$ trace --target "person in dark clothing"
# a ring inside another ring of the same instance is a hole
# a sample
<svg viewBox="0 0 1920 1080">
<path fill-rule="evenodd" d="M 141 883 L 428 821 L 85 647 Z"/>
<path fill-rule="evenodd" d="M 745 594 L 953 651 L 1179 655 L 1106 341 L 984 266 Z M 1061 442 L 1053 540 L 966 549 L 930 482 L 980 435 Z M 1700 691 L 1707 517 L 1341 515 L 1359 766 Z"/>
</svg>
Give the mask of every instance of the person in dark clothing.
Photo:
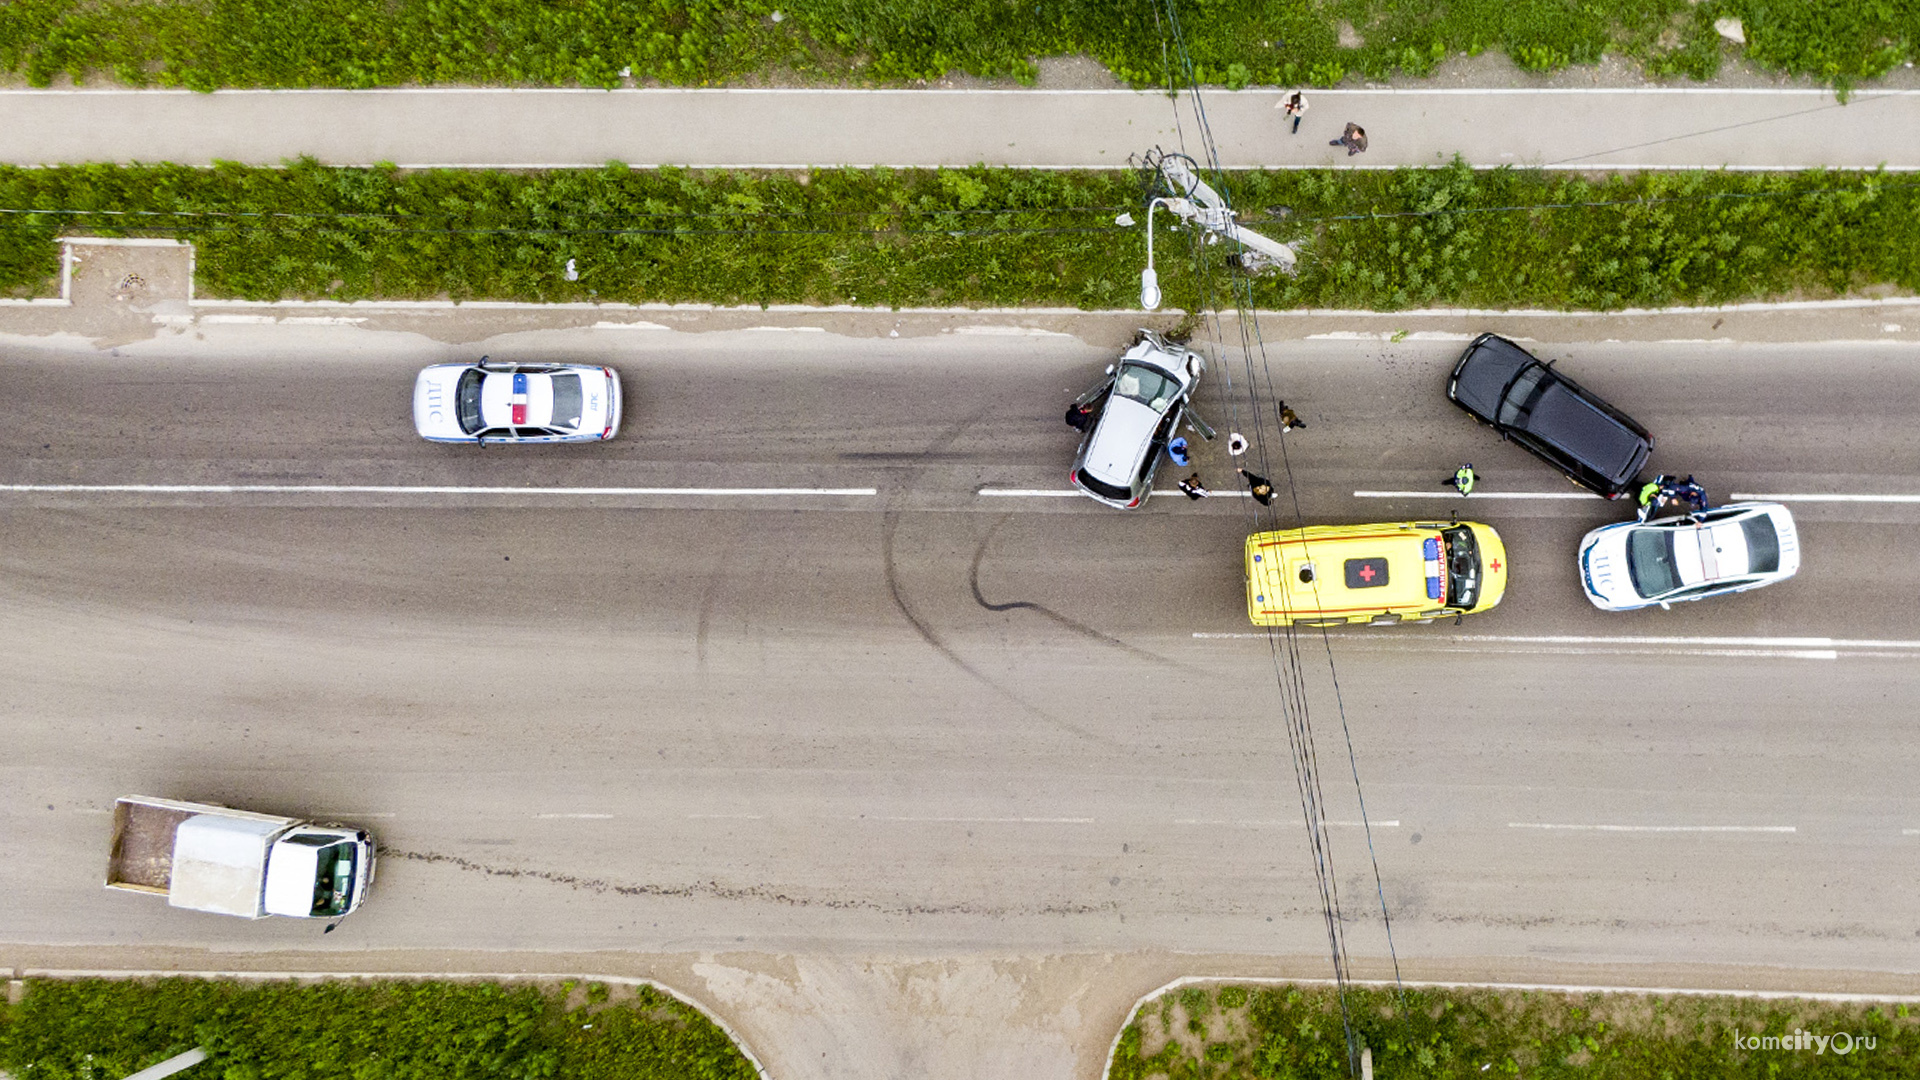
<svg viewBox="0 0 1920 1080">
<path fill-rule="evenodd" d="M 1273 489 L 1270 483 L 1266 478 L 1250 472 L 1242 468 L 1236 469 L 1248 483 L 1252 497 L 1263 506 L 1271 506 L 1273 499 Z"/>
<path fill-rule="evenodd" d="M 1347 122 L 1342 136 L 1338 139 L 1330 141 L 1329 145 L 1336 146 L 1345 146 L 1348 151 L 1348 157 L 1367 149 L 1367 138 L 1364 129 L 1355 123 Z"/>
<path fill-rule="evenodd" d="M 1211 491 L 1202 483 L 1198 472 L 1180 481 L 1178 485 L 1179 490 L 1191 500 L 1197 501 L 1211 495 Z"/>
<path fill-rule="evenodd" d="M 1077 430 L 1084 431 L 1088 429 L 1095 414 L 1093 407 L 1089 404 L 1075 404 L 1068 407 L 1065 416 L 1065 422 Z"/>
<path fill-rule="evenodd" d="M 1305 424 L 1291 407 L 1282 402 L 1280 406 L 1280 427 L 1282 433 L 1299 428 L 1304 428 Z"/>
</svg>

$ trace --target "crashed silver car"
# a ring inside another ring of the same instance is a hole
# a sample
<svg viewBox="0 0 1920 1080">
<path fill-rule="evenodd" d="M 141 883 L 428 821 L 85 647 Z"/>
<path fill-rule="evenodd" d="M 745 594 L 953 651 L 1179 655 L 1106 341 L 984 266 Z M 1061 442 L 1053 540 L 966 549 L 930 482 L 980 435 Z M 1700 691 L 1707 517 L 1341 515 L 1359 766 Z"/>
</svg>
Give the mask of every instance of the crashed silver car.
<svg viewBox="0 0 1920 1080">
<path fill-rule="evenodd" d="M 1141 330 L 1136 340 L 1116 364 L 1107 366 L 1105 380 L 1079 397 L 1068 410 L 1067 421 L 1085 432 L 1068 480 L 1084 494 L 1110 506 L 1133 509 L 1146 502 L 1158 463 L 1177 427 L 1185 420 L 1199 434 L 1211 440 L 1214 431 L 1189 412 L 1189 400 L 1207 361 L 1197 353 L 1150 330 Z"/>
</svg>

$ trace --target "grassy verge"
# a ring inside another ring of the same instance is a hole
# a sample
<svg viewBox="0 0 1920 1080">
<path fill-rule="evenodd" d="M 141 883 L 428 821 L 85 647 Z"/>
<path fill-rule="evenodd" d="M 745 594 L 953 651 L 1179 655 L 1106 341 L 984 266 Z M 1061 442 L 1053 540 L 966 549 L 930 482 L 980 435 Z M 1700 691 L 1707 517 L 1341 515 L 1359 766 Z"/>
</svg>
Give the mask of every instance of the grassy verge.
<svg viewBox="0 0 1920 1080">
<path fill-rule="evenodd" d="M 633 993 L 599 984 L 545 988 L 467 983 L 401 982 L 294 984 L 165 979 L 159 980 L 30 980 L 22 1003 L 0 1007 L 0 1066 L 19 1080 L 82 1080 L 123 1076 L 198 1045 L 210 1056 L 188 1076 L 223 1076 L 228 1080 L 319 1077 L 482 1078 L 597 1080 L 754 1080 L 756 1073 L 725 1033 L 698 1011 L 649 987 Z"/>
<path fill-rule="evenodd" d="M 199 294 L 264 300 L 301 298 L 851 304 L 870 306 L 1134 306 L 1145 255 L 1144 227 L 1114 224 L 1122 209 L 1144 217 L 1141 180 L 1127 171 L 840 170 L 763 174 L 624 169 L 520 173 L 329 168 L 306 162 L 287 169 L 150 167 L 0 168 L 0 208 L 50 211 L 0 214 L 0 295 L 47 295 L 55 286 L 57 235 L 147 233 L 198 244 Z M 1251 226 L 1301 246 L 1300 274 L 1256 278 L 1243 301 L 1262 307 L 1400 308 L 1429 305 L 1603 309 L 1840 295 L 1878 288 L 1920 292 L 1920 180 L 1869 173 L 1653 173 L 1597 179 L 1528 170 L 1475 171 L 1457 163 L 1452 168 L 1365 172 L 1235 172 L 1226 185 Z M 1231 307 L 1218 246 L 1197 248 L 1161 214 L 1156 252 L 1167 307 Z"/>
<path fill-rule="evenodd" d="M 0 6 L 0 67 L 42 86 L 57 74 L 209 89 L 226 86 L 366 86 L 461 82 L 616 85 L 622 71 L 679 85 L 751 80 L 777 73 L 833 82 L 932 78 L 957 69 L 981 75 L 1031 78 L 1035 57 L 1089 53 L 1138 86 L 1163 83 L 1165 24 L 1152 5 L 1076 0 L 1033 5 L 1004 0 L 170 0 L 8 0 Z M 1903 0 L 1863 3 L 1848 0 L 1616 0 L 1605 4 L 1583 0 L 1374 0 L 1216 0 L 1182 7 L 1182 35 L 1202 80 L 1240 87 L 1250 82 L 1331 84 L 1348 75 L 1425 74 L 1446 56 L 1501 49 L 1527 69 L 1548 70 L 1618 52 L 1656 73 L 1711 77 L 1725 53 L 1715 19 L 1742 18 L 1752 60 L 1779 70 L 1844 84 L 1884 73 L 1920 51 L 1920 6 Z"/>
<path fill-rule="evenodd" d="M 1462 990 L 1407 990 L 1402 1000 L 1390 988 L 1350 990 L 1350 1012 L 1357 1042 L 1372 1049 L 1374 1075 L 1395 1080 L 1473 1080 L 1486 1077 L 1524 1077 L 1528 1080 L 1651 1080 L 1713 1077 L 1730 1080 L 1794 1077 L 1905 1078 L 1920 1074 L 1920 1021 L 1906 1005 L 1834 1004 L 1795 1000 L 1761 1001 L 1744 998 Z M 1347 1077 L 1346 1043 L 1337 999 L 1331 988 L 1227 986 L 1184 987 L 1145 1004 L 1121 1035 L 1108 1080 L 1302 1079 Z M 1804 1031 L 1830 1039 L 1783 1048 L 1779 1040 Z"/>
</svg>

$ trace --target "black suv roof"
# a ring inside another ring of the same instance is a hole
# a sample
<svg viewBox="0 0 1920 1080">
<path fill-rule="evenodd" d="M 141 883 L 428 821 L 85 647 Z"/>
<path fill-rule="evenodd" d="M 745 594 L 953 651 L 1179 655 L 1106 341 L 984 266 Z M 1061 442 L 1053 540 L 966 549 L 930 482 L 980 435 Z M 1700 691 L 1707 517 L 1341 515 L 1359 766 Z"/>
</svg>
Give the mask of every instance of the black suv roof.
<svg viewBox="0 0 1920 1080">
<path fill-rule="evenodd" d="M 1448 387 L 1448 398 L 1479 419 L 1566 474 L 1578 484 L 1610 499 L 1627 495 L 1652 450 L 1652 436 L 1637 422 L 1510 340 L 1485 332 L 1468 345 L 1456 366 Z"/>
</svg>

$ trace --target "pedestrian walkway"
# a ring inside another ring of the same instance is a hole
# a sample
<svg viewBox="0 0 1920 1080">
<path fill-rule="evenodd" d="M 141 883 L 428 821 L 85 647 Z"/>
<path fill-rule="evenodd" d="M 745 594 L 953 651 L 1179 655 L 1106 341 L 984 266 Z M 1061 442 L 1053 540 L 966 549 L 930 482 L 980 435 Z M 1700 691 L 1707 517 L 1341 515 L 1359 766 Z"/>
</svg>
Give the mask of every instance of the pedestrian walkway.
<svg viewBox="0 0 1920 1080">
<path fill-rule="evenodd" d="M 0 90 L 0 163 L 27 165 L 105 161 L 207 165 L 216 160 L 272 165 L 305 155 L 329 164 L 476 167 L 593 167 L 615 160 L 638 166 L 804 167 L 811 165 L 1114 167 L 1154 145 L 1201 155 L 1201 119 L 1190 97 L 1121 90 L 533 90 L 431 88 L 406 90 L 324 91 Z M 1310 110 L 1298 135 L 1290 135 L 1277 90 L 1211 91 L 1203 96 L 1205 119 L 1223 166 L 1381 168 L 1439 163 L 1459 154 L 1476 167 L 1535 166 L 1562 169 L 1798 169 L 1811 167 L 1920 169 L 1920 91 L 1857 92 L 1843 105 L 1826 89 L 1376 89 L 1309 92 Z M 1357 156 L 1329 144 L 1350 120 L 1366 128 L 1368 149 Z"/>
</svg>

